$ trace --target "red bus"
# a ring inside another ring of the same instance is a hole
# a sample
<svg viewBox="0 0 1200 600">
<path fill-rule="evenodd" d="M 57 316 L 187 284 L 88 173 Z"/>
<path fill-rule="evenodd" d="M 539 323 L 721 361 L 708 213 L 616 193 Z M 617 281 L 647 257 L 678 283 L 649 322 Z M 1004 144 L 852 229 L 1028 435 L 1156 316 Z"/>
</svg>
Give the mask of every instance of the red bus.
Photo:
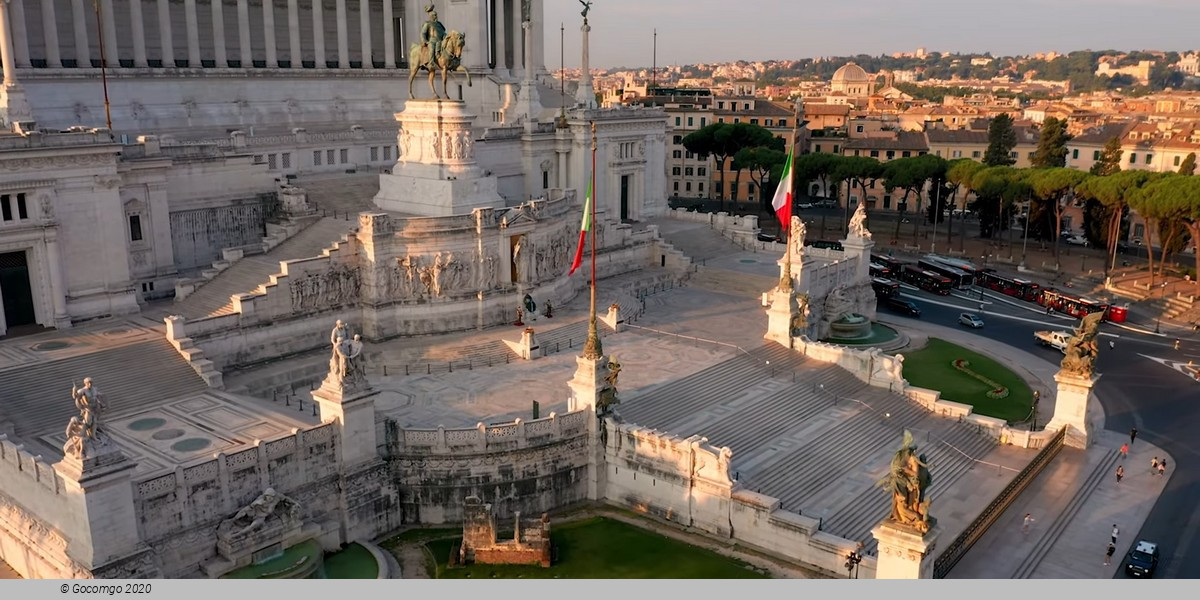
<svg viewBox="0 0 1200 600">
<path fill-rule="evenodd" d="M 1095 300 L 1079 297 L 1056 290 L 1046 289 L 1042 293 L 1037 302 L 1053 310 L 1079 318 L 1098 312 L 1104 313 L 1104 320 L 1116 323 L 1124 323 L 1127 318 L 1127 308 L 1114 306 Z"/>
<path fill-rule="evenodd" d="M 953 287 L 960 288 L 969 288 L 973 283 L 973 276 L 965 271 L 953 266 L 938 261 L 927 259 L 922 259 L 917 262 L 920 268 L 934 273 L 950 280 Z"/>
<path fill-rule="evenodd" d="M 869 265 L 869 273 L 871 277 L 880 277 L 885 278 L 891 275 L 892 271 L 887 267 L 875 262 L 871 262 Z"/>
<path fill-rule="evenodd" d="M 901 270 L 899 276 L 901 280 L 911 284 L 925 291 L 936 293 L 942 295 L 950 295 L 952 286 L 951 279 L 934 272 L 925 270 L 909 265 L 905 265 Z"/>
<path fill-rule="evenodd" d="M 1042 292 L 1041 286 L 1030 281 L 1017 278 L 1012 278 L 1001 275 L 993 271 L 988 271 L 978 274 L 977 284 L 1009 296 L 1032 302 L 1038 302 Z"/>
<path fill-rule="evenodd" d="M 883 255 L 871 254 L 870 262 L 882 266 L 887 269 L 893 274 L 898 273 L 905 264 L 911 264 Z"/>
<path fill-rule="evenodd" d="M 872 288 L 877 298 L 886 298 L 899 296 L 900 290 L 900 284 L 889 279 L 876 277 L 872 281 Z"/>
</svg>

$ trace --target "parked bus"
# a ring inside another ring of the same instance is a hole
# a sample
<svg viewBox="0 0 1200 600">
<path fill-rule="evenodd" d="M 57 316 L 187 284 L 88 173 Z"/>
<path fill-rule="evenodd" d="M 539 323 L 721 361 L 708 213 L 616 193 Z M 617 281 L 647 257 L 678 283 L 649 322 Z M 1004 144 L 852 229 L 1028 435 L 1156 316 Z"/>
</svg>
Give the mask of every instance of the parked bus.
<svg viewBox="0 0 1200 600">
<path fill-rule="evenodd" d="M 976 284 L 1012 297 L 1031 302 L 1038 302 L 1043 290 L 1040 285 L 1027 280 L 1007 277 L 990 270 L 980 274 Z"/>
<path fill-rule="evenodd" d="M 889 270 L 893 275 L 898 273 L 905 264 L 910 264 L 885 255 L 872 254 L 870 259 L 872 263 L 875 263 L 881 265 Z"/>
<path fill-rule="evenodd" d="M 1081 297 L 1055 290 L 1045 289 L 1038 299 L 1038 303 L 1053 310 L 1079 318 L 1098 312 L 1103 313 L 1104 320 L 1116 323 L 1124 323 L 1127 318 L 1127 308 L 1114 306 L 1098 301 Z"/>
<path fill-rule="evenodd" d="M 977 285 L 978 278 L 984 273 L 993 271 L 991 269 L 981 268 L 968 261 L 963 259 L 932 254 L 927 254 L 925 258 L 960 270 L 971 275 L 973 279 L 973 284 Z"/>
<path fill-rule="evenodd" d="M 973 276 L 959 269 L 940 262 L 924 259 L 920 259 L 917 264 L 920 268 L 937 274 L 950 280 L 953 287 L 961 289 L 971 287 L 973 280 Z"/>
<path fill-rule="evenodd" d="M 878 263 L 872 262 L 869 265 L 869 272 L 872 277 L 880 277 L 884 278 L 889 277 L 892 273 L 891 269 Z"/>
<path fill-rule="evenodd" d="M 936 293 L 942 295 L 949 295 L 953 284 L 950 278 L 944 276 L 938 273 L 918 268 L 911 265 L 905 265 L 900 272 L 900 276 L 901 280 L 911 284 L 925 291 Z"/>
<path fill-rule="evenodd" d="M 877 298 L 881 299 L 899 296 L 900 288 L 900 284 L 890 279 L 877 277 L 872 280 L 872 288 Z"/>
</svg>

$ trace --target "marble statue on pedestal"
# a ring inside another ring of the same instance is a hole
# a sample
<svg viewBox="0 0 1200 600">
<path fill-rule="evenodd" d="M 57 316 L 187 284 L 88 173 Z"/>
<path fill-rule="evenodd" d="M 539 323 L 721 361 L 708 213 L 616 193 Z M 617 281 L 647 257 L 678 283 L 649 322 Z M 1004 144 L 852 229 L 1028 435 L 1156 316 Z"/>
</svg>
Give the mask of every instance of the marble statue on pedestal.
<svg viewBox="0 0 1200 600">
<path fill-rule="evenodd" d="M 218 533 L 221 537 L 230 538 L 241 538 L 247 535 L 264 529 L 268 521 L 274 518 L 283 520 L 289 523 L 299 520 L 299 504 L 286 496 L 279 494 L 272 488 L 268 487 L 256 498 L 249 504 L 241 508 L 230 518 L 223 521 L 218 527 Z"/>
<path fill-rule="evenodd" d="M 415 98 L 412 87 L 416 75 L 422 70 L 429 72 L 429 84 L 434 98 L 450 98 L 446 87 L 448 74 L 452 72 L 463 72 L 466 76 L 468 87 L 472 85 L 470 72 L 462 63 L 462 56 L 465 45 L 465 34 L 452 30 L 448 34 L 438 17 L 435 7 L 431 4 L 425 7 L 425 12 L 430 15 L 428 21 L 423 24 L 421 31 L 421 43 L 411 45 L 409 55 L 410 72 L 409 83 L 409 99 Z M 444 96 L 439 95 L 434 84 L 434 76 L 440 70 Z"/>
<path fill-rule="evenodd" d="M 929 531 L 936 521 L 929 513 L 930 500 L 928 496 L 929 487 L 932 481 L 925 454 L 919 455 L 911 433 L 905 430 L 901 448 L 894 454 L 888 474 L 877 484 L 892 494 L 892 510 L 887 522 L 903 526 L 910 527 L 923 534 Z"/>
<path fill-rule="evenodd" d="M 806 234 L 806 226 L 803 220 L 798 216 L 792 215 L 788 233 L 789 237 L 788 242 L 789 250 L 793 256 L 802 256 Z"/>
<path fill-rule="evenodd" d="M 867 216 L 864 202 L 860 202 L 857 207 L 849 223 L 849 230 L 850 234 L 861 238 L 868 239 L 872 237 L 866 226 L 866 220 Z"/>
<path fill-rule="evenodd" d="M 87 458 L 94 446 L 108 444 L 108 436 L 99 428 L 99 415 L 106 406 L 101 395 L 93 385 L 92 379 L 88 377 L 83 379 L 83 388 L 72 386 L 72 397 L 80 414 L 71 418 L 66 430 L 66 442 L 62 448 L 66 456 L 82 459 Z"/>
<path fill-rule="evenodd" d="M 1090 379 L 1094 372 L 1094 362 L 1099 353 L 1095 340 L 1100 322 L 1103 317 L 1102 313 L 1096 312 L 1084 317 L 1075 331 L 1075 335 L 1068 341 L 1060 366 L 1063 373 L 1071 375 L 1084 379 Z"/>
</svg>

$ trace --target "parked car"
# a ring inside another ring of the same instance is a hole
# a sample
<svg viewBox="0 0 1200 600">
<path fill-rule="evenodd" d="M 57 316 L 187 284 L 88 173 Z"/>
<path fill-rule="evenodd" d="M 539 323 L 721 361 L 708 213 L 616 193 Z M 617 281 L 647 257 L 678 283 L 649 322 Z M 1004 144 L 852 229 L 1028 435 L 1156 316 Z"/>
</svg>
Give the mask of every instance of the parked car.
<svg viewBox="0 0 1200 600">
<path fill-rule="evenodd" d="M 757 240 L 765 242 L 781 242 L 780 237 L 776 235 L 763 233 L 759 233 L 757 236 Z"/>
<path fill-rule="evenodd" d="M 1085 247 L 1089 245 L 1089 241 L 1082 235 L 1074 234 L 1076 235 L 1070 235 L 1065 237 L 1064 240 L 1067 244 L 1074 245 L 1083 246 Z"/>
<path fill-rule="evenodd" d="M 809 209 L 813 208 L 814 204 L 810 202 L 803 202 L 798 204 L 799 209 Z"/>
<path fill-rule="evenodd" d="M 974 314 L 965 312 L 960 314 L 958 320 L 960 324 L 973 328 L 982 328 L 984 324 L 983 320 L 978 316 Z"/>
<path fill-rule="evenodd" d="M 1133 577 L 1140 577 L 1151 578 L 1156 570 L 1159 559 L 1157 544 L 1142 540 L 1137 543 L 1133 550 L 1129 553 L 1125 567 L 1126 574 Z"/>
<path fill-rule="evenodd" d="M 832 199 L 826 199 L 818 202 L 816 205 L 823 208 L 835 208 L 839 206 L 838 200 Z"/>
<path fill-rule="evenodd" d="M 886 298 L 884 303 L 889 309 L 915 317 L 919 317 L 921 313 L 920 309 L 914 302 L 897 297 Z"/>
</svg>

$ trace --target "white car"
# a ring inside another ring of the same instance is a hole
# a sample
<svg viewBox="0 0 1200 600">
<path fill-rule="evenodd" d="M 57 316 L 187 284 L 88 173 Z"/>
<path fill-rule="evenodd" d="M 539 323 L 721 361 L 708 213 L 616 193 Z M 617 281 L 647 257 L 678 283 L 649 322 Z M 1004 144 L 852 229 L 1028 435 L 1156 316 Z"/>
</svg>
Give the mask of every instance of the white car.
<svg viewBox="0 0 1200 600">
<path fill-rule="evenodd" d="M 982 328 L 984 324 L 983 320 L 977 315 L 970 313 L 961 313 L 958 320 L 960 324 L 973 328 Z"/>
<path fill-rule="evenodd" d="M 806 203 L 799 203 L 798 206 L 801 209 L 809 209 L 813 208 L 813 204 L 808 202 L 804 202 Z"/>
<path fill-rule="evenodd" d="M 1065 243 L 1072 245 L 1085 246 L 1085 247 L 1089 245 L 1089 243 L 1085 236 L 1081 235 L 1070 235 L 1065 238 Z"/>
</svg>

